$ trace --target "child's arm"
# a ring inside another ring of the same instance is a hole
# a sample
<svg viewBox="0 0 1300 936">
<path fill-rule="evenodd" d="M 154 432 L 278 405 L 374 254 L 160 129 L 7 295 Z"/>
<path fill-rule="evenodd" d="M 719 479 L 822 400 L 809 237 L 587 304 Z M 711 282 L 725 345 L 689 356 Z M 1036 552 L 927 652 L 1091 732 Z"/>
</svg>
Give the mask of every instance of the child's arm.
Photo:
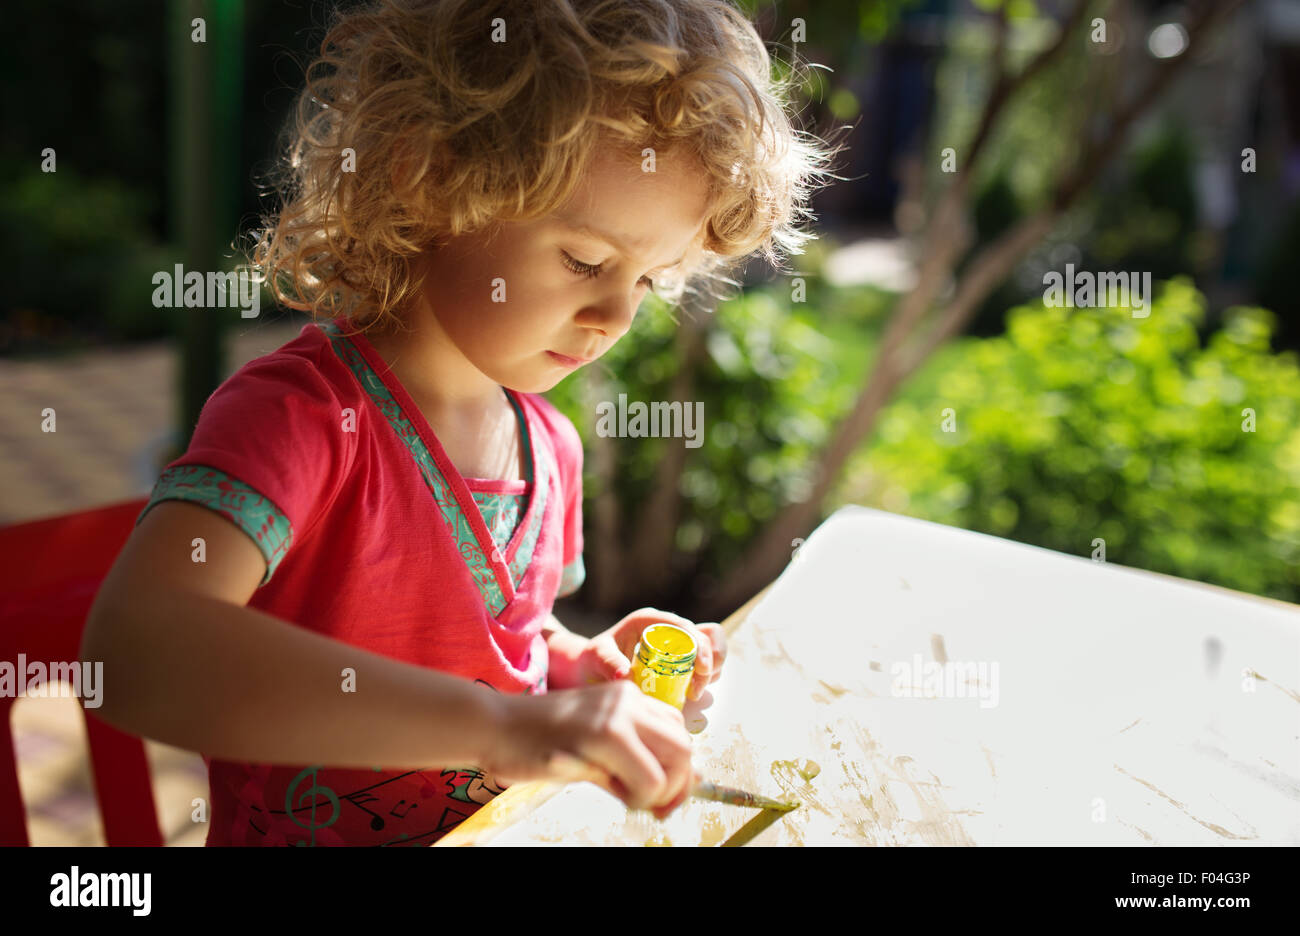
<svg viewBox="0 0 1300 936">
<path fill-rule="evenodd" d="M 167 500 L 151 509 L 128 541 L 96 597 L 83 637 L 82 658 L 104 663 L 103 705 L 94 714 L 124 730 L 220 758 L 271 764 L 321 763 L 341 767 L 416 767 L 432 764 L 474 763 L 484 752 L 484 738 L 502 729 L 503 710 L 496 693 L 465 680 L 361 650 L 245 606 L 266 571 L 265 559 L 252 541 L 228 521 L 203 506 Z M 205 539 L 206 563 L 191 561 L 193 538 Z M 356 670 L 356 692 L 343 692 L 344 668 Z"/>
<path fill-rule="evenodd" d="M 361 650 L 244 606 L 265 574 L 266 563 L 255 544 L 231 523 L 203 506 L 166 500 L 152 508 L 132 534 L 97 595 L 82 638 L 81 659 L 103 662 L 103 703 L 95 715 L 123 730 L 223 759 L 269 764 L 410 768 L 467 764 L 516 781 L 564 775 L 551 761 L 558 752 L 575 755 L 611 774 L 610 791 L 631 805 L 658 806 L 661 816 L 681 803 L 693 782 L 689 739 L 680 713 L 625 682 L 535 697 L 503 695 L 454 676 Z M 192 540 L 204 538 L 206 563 L 191 561 Z M 341 691 L 346 667 L 356 670 L 356 692 Z"/>
</svg>

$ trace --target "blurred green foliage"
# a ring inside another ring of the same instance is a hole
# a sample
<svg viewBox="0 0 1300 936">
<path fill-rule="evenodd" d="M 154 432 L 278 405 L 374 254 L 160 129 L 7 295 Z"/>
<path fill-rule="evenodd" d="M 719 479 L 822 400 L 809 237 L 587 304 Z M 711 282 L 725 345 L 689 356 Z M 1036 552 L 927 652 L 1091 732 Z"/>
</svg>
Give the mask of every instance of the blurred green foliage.
<svg viewBox="0 0 1300 936">
<path fill-rule="evenodd" d="M 168 5 L 158 0 L 121 0 L 93 5 L 76 0 L 47 0 L 22 5 L 15 41 L 0 60 L 0 79 L 16 92 L 5 96 L 5 132 L 0 140 L 0 246 L 15 276 L 0 307 L 0 355 L 33 355 L 178 334 L 184 319 L 181 312 L 153 307 L 151 277 L 182 259 L 169 200 L 178 169 L 170 143 L 174 82 L 169 70 Z M 254 177 L 269 168 L 277 133 L 302 81 L 298 63 L 318 44 L 325 23 L 317 4 L 290 2 L 245 2 L 244 80 L 238 141 L 238 202 L 224 207 L 241 218 L 241 228 L 250 228 L 266 205 Z M 57 173 L 40 171 L 46 147 L 57 153 Z M 233 247 L 221 251 L 227 270 L 236 264 Z M 225 245 L 237 237 L 233 229 L 216 234 Z"/>
<path fill-rule="evenodd" d="M 735 0 L 736 6 L 752 19 L 760 23 L 771 22 L 775 24 L 772 35 L 766 37 L 771 41 L 788 41 L 794 19 L 802 19 L 809 43 L 831 53 L 835 62 L 849 61 L 848 53 L 860 39 L 873 43 L 881 42 L 889 36 L 906 13 L 922 5 L 922 0 L 842 0 L 831 5 L 822 0 Z"/>
<path fill-rule="evenodd" d="M 873 444 L 855 457 L 836 497 L 1082 556 L 1092 555 L 1094 538 L 1105 539 L 1106 560 L 1296 602 L 1300 600 L 1300 369 L 1295 352 L 1270 353 L 1273 314 L 1260 308 L 1233 308 L 1203 348 L 1196 332 L 1204 317 L 1203 300 L 1185 278 L 1163 284 L 1148 318 L 1134 319 L 1128 310 L 1046 308 L 1040 302 L 1011 310 L 1003 337 L 961 340 L 941 349 L 881 417 Z M 954 410 L 956 431 L 943 432 L 943 411 Z M 1245 431 L 1249 409 L 1254 415 L 1254 431 Z"/>
<path fill-rule="evenodd" d="M 1089 69 L 1089 57 L 1084 44 L 1071 44 L 1054 65 L 1042 71 L 1007 102 L 988 139 L 973 176 L 975 192 L 995 182 L 1009 188 L 1009 198 L 1029 212 L 1045 205 L 1063 168 L 1071 165 L 1078 151 L 1076 128 L 1083 121 L 1082 107 L 1088 102 L 1080 94 L 1079 77 Z M 943 171 L 943 149 L 955 149 L 959 167 L 982 116 L 993 85 L 992 56 L 993 30 L 988 22 L 953 19 L 936 67 L 934 113 L 928 134 L 923 163 L 927 192 L 935 193 L 947 187 L 953 177 Z M 1018 41 L 1008 44 L 1006 68 L 1013 72 L 1023 69 L 1052 35 L 1043 23 L 1029 31 L 1038 36 L 1036 42 Z"/>
<path fill-rule="evenodd" d="M 0 174 L 0 243 L 13 270 L 44 271 L 49 275 L 13 276 L 6 299 L 8 309 L 31 309 L 35 315 L 51 309 L 72 329 L 62 329 L 61 340 L 45 344 L 63 347 L 90 346 L 106 340 L 145 339 L 166 335 L 170 327 L 165 312 L 152 308 L 150 276 L 154 270 L 170 269 L 172 252 L 153 242 L 145 219 L 150 209 L 149 193 L 112 179 L 84 177 L 74 167 L 61 165 L 57 173 L 44 173 L 31 166 Z"/>
</svg>

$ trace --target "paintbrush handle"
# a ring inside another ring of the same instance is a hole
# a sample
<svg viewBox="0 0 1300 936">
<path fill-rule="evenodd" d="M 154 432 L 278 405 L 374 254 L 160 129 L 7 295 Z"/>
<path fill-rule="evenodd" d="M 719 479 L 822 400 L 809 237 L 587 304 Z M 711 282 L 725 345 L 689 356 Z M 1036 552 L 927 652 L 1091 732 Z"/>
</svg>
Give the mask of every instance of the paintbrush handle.
<svg viewBox="0 0 1300 936">
<path fill-rule="evenodd" d="M 798 803 L 784 802 L 735 788 L 700 780 L 693 786 L 690 796 L 697 799 L 747 807 L 785 811 L 793 809 Z M 591 782 L 608 790 L 610 781 L 607 773 L 580 759 L 558 751 L 551 757 L 551 768 L 566 780 Z"/>
<path fill-rule="evenodd" d="M 705 781 L 699 781 L 692 790 L 692 797 L 727 804 L 785 811 L 792 809 L 799 804 L 780 801 L 735 788 L 720 785 Z"/>
</svg>

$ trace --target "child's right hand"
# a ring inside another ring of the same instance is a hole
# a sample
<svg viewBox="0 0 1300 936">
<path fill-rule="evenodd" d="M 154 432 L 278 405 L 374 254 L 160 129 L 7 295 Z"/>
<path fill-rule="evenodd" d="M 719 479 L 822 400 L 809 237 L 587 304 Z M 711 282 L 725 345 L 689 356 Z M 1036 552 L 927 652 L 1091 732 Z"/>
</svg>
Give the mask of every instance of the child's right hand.
<svg viewBox="0 0 1300 936">
<path fill-rule="evenodd" d="M 621 680 L 586 688 L 555 691 L 538 696 L 502 696 L 502 727 L 492 740 L 480 767 L 503 784 L 540 779 L 569 780 L 586 778 L 608 790 L 632 808 L 649 808 L 662 819 L 684 802 L 697 778 L 691 766 L 691 743 L 680 710 L 643 693 L 629 681 Z"/>
</svg>

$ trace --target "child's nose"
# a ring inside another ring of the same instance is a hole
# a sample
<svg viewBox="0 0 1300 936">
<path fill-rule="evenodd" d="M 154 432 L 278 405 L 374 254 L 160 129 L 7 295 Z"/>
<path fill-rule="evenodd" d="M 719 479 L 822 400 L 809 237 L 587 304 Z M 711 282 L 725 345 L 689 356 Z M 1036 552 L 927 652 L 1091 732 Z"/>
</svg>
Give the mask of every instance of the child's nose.
<svg viewBox="0 0 1300 936">
<path fill-rule="evenodd" d="M 638 289 L 630 293 L 622 291 L 612 291 L 604 296 L 599 304 L 589 310 L 589 321 L 585 323 L 596 326 L 611 339 L 615 341 L 629 330 L 643 298 Z"/>
</svg>

